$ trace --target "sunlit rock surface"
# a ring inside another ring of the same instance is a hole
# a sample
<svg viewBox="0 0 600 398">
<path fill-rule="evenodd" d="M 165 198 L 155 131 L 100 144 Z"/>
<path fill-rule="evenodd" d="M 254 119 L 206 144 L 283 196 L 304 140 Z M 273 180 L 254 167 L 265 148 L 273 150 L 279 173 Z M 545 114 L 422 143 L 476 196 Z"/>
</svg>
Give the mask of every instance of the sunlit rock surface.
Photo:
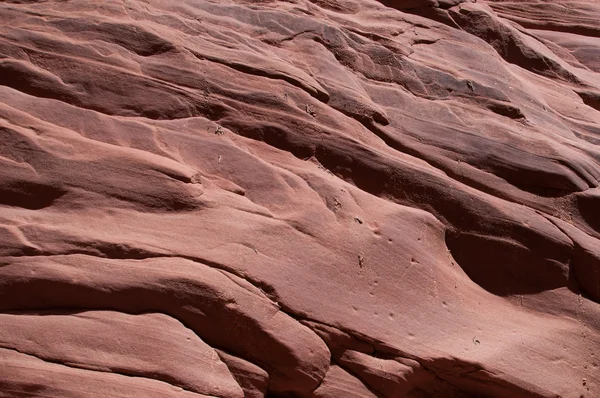
<svg viewBox="0 0 600 398">
<path fill-rule="evenodd" d="M 508 397 L 600 397 L 600 16 L 599 1 L 350 0 L 4 1 L 0 10 L 0 397 L 321 397 Z"/>
</svg>

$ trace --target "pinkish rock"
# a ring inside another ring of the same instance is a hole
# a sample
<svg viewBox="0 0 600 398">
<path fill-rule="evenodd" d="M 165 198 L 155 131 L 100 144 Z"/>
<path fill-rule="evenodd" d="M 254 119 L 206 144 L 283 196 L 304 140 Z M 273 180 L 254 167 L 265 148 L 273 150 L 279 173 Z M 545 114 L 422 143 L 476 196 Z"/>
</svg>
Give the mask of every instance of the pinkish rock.
<svg viewBox="0 0 600 398">
<path fill-rule="evenodd" d="M 411 397 L 594 397 L 599 395 L 600 243 L 600 7 L 597 1 L 391 0 L 210 0 L 76 1 L 3 1 L 0 7 L 0 396 L 28 396 Z"/>
</svg>

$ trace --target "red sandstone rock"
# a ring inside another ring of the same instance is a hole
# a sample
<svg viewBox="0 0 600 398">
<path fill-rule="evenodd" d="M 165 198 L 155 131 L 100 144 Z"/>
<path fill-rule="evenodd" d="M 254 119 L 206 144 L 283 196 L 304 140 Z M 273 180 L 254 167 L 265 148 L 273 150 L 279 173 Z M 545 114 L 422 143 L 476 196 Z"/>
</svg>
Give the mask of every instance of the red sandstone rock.
<svg viewBox="0 0 600 398">
<path fill-rule="evenodd" d="M 73 367 L 159 380 L 180 386 L 188 391 L 209 395 L 243 397 L 243 392 L 215 351 L 204 343 L 191 331 L 172 318 L 162 314 L 129 315 L 116 312 L 95 311 L 76 313 L 35 313 L 1 314 L 0 319 L 0 347 L 45 360 L 52 363 L 58 363 Z"/>
<path fill-rule="evenodd" d="M 0 397 L 42 396 L 47 397 L 128 397 L 135 396 L 156 398 L 169 397 L 201 398 L 208 396 L 190 392 L 152 378 L 131 377 L 111 372 L 92 371 L 45 361 L 26 354 L 22 354 L 16 351 L 4 349 L 0 349 L 0 374 L 2 378 Z"/>
<path fill-rule="evenodd" d="M 594 397 L 600 395 L 600 40 L 600 4 L 596 1 L 371 0 L 83 1 L 0 1 L 0 396 L 247 397 Z"/>
</svg>

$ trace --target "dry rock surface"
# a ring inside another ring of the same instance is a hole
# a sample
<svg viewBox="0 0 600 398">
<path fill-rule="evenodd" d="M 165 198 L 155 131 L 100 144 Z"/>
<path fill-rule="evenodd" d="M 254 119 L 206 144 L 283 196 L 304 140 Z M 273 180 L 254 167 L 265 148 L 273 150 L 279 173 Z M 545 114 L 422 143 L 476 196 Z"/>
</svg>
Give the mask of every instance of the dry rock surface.
<svg viewBox="0 0 600 398">
<path fill-rule="evenodd" d="M 384 0 L 4 0 L 0 2 L 0 397 L 180 397 L 263 398 L 425 397 L 591 398 L 600 396 L 600 1 Z"/>
</svg>

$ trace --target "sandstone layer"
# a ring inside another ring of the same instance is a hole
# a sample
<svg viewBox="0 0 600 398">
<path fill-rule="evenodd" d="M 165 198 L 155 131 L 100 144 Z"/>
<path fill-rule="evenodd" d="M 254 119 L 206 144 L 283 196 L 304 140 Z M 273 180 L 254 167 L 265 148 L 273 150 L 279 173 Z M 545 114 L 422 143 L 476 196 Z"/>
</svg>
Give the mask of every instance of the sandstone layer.
<svg viewBox="0 0 600 398">
<path fill-rule="evenodd" d="M 600 397 L 600 1 L 354 0 L 110 0 L 2 0 L 0 8 L 0 397 L 321 397 L 511 397 Z"/>
</svg>

